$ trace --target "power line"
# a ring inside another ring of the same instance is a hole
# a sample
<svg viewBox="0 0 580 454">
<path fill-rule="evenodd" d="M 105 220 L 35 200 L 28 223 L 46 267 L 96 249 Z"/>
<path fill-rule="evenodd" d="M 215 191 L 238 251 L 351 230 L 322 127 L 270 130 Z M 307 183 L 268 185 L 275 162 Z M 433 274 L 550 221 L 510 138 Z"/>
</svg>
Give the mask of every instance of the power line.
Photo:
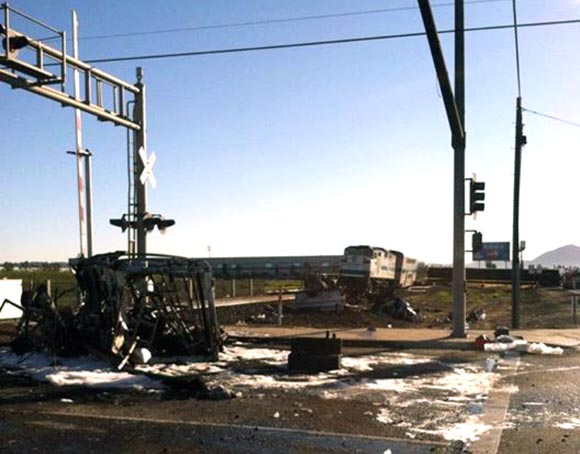
<svg viewBox="0 0 580 454">
<path fill-rule="evenodd" d="M 417 6 L 408 6 L 406 7 L 396 7 L 370 10 L 354 11 L 339 13 L 315 15 L 303 16 L 275 19 L 269 19 L 258 21 L 252 21 L 221 24 L 164 29 L 145 31 L 130 32 L 113 34 L 88 36 L 79 38 L 81 40 L 93 40 L 135 36 L 176 33 L 182 32 L 232 28 L 247 27 L 252 26 L 317 20 L 355 16 L 380 14 L 412 10 L 416 10 Z M 472 0 L 464 2 L 468 4 L 478 4 L 506 2 L 511 0 Z M 432 5 L 433 8 L 454 6 L 454 2 L 446 2 Z"/>
<path fill-rule="evenodd" d="M 153 54 L 134 56 L 117 57 L 86 60 L 87 63 L 92 63 L 123 62 L 127 61 L 161 59 L 189 57 L 198 56 L 249 52 L 273 50 L 343 44 L 405 38 L 424 36 L 426 32 L 413 32 L 408 33 L 351 38 L 317 41 L 304 42 L 281 44 L 247 47 L 181 52 L 175 53 Z M 580 19 L 569 19 L 571 20 L 549 21 L 518 24 L 517 28 L 576 24 L 580 23 Z M 502 25 L 475 27 L 465 29 L 466 32 L 501 30 L 514 28 L 513 24 Z M 447 29 L 438 32 L 442 34 L 454 33 L 455 29 Z"/>
<path fill-rule="evenodd" d="M 533 114 L 539 116 L 543 117 L 560 122 L 566 124 L 580 128 L 580 123 L 573 122 L 568 120 L 557 117 L 525 108 L 522 108 L 522 110 Z"/>
</svg>

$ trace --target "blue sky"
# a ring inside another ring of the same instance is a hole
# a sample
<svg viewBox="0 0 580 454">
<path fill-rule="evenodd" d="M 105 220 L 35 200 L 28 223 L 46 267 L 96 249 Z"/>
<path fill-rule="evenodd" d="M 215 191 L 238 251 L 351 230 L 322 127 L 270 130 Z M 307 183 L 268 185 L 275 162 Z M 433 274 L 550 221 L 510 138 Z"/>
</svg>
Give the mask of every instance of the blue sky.
<svg viewBox="0 0 580 454">
<path fill-rule="evenodd" d="M 214 256 L 339 254 L 349 244 L 371 244 L 399 250 L 427 262 L 450 263 L 452 255 L 452 182 L 453 160 L 449 130 L 425 36 L 417 38 L 285 50 L 123 63 L 103 63 L 96 66 L 128 81 L 135 82 L 135 66 L 143 66 L 148 95 L 149 151 L 155 151 L 158 188 L 149 191 L 149 211 L 176 219 L 177 224 L 162 235 L 156 232 L 149 235 L 149 251 L 190 256 L 207 256 L 208 244 Z M 0 226 L 0 260 L 65 260 L 78 254 L 78 226 L 74 159 L 64 152 L 74 148 L 73 110 L 3 84 L 0 88 L 0 122 L 3 126 L 0 166 L 2 222 Z M 467 135 L 466 177 L 474 172 L 487 183 L 486 210 L 475 220 L 467 218 L 466 227 L 483 231 L 484 241 L 512 241 L 513 154 L 516 86 L 513 31 L 469 32 L 466 37 Z M 70 9 L 78 10 L 81 38 L 121 33 L 267 20 L 417 5 L 414 0 L 304 1 L 275 2 L 262 0 L 195 2 L 124 2 L 44 1 L 21 0 L 10 4 L 60 29 L 70 30 Z M 580 163 L 580 129 L 525 113 L 525 131 L 529 142 L 523 153 L 520 237 L 527 242 L 526 259 L 568 243 L 579 243 L 580 214 L 575 209 L 576 173 Z M 81 39 L 80 56 L 85 59 L 250 46 L 424 31 L 418 9 L 305 21 L 106 39 Z M 524 107 L 580 122 L 577 45 L 580 38 L 580 25 L 520 29 L 523 99 Z M 127 237 L 107 222 L 126 211 L 126 131 L 83 114 L 84 146 L 93 150 L 95 252 L 125 249 Z M 580 18 L 579 0 L 518 0 L 519 22 Z M 466 4 L 466 26 L 505 24 L 512 22 L 511 1 Z M 453 27 L 453 7 L 434 7 L 439 29 Z M 453 35 L 442 36 L 449 70 L 453 69 Z"/>
</svg>

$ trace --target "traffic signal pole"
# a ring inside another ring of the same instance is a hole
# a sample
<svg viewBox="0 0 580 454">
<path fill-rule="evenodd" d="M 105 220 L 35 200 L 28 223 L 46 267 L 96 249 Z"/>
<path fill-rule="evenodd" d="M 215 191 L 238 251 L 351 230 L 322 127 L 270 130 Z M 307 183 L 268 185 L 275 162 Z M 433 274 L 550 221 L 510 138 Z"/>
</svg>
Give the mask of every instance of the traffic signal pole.
<svg viewBox="0 0 580 454">
<path fill-rule="evenodd" d="M 465 231 L 465 188 L 464 184 L 465 168 L 464 95 L 464 0 L 455 0 L 455 96 L 452 90 L 434 19 L 429 0 L 417 0 L 420 10 L 438 79 L 452 135 L 452 144 L 454 151 L 453 253 L 453 280 L 452 284 L 453 300 L 453 324 L 452 337 L 465 337 Z"/>
<path fill-rule="evenodd" d="M 465 175 L 465 86 L 464 33 L 464 0 L 455 0 L 455 102 L 460 124 L 463 130 L 461 140 L 454 140 L 454 210 L 453 217 L 454 223 L 453 246 L 453 272 L 452 276 L 453 322 L 452 336 L 458 338 L 465 337 L 466 302 L 465 251 L 465 185 L 464 181 Z"/>
</svg>

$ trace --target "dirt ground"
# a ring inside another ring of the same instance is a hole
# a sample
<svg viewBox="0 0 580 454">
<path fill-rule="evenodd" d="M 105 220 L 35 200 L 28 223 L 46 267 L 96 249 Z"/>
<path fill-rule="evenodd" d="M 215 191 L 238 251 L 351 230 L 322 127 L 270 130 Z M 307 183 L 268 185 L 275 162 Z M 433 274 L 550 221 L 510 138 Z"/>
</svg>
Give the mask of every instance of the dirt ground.
<svg viewBox="0 0 580 454">
<path fill-rule="evenodd" d="M 343 310 L 322 312 L 312 311 L 295 311 L 290 303 L 284 304 L 282 325 L 322 328 L 365 328 L 371 326 L 377 327 L 414 328 L 445 328 L 451 325 L 452 294 L 449 286 L 438 285 L 432 286 L 416 287 L 403 292 L 400 297 L 409 303 L 419 315 L 419 320 L 415 321 L 398 320 L 366 304 L 355 306 L 347 305 Z M 544 288 L 529 286 L 521 289 L 521 327 L 525 329 L 574 328 L 569 291 L 558 288 Z M 473 284 L 468 286 L 466 298 L 466 313 L 480 309 L 485 312 L 485 319 L 469 323 L 470 327 L 476 329 L 494 329 L 498 326 L 511 326 L 511 286 L 503 284 Z M 218 309 L 219 322 L 225 325 L 240 324 L 278 324 L 278 308 L 276 304 L 234 307 Z"/>
<path fill-rule="evenodd" d="M 38 452 L 148 452 L 257 453 L 256 445 L 270 447 L 262 452 L 280 452 L 281 436 L 292 436 L 292 443 L 323 432 L 325 446 L 337 438 L 339 446 L 327 450 L 313 445 L 286 450 L 293 453 L 348 452 L 385 452 L 386 448 L 359 450 L 353 443 L 383 443 L 388 440 L 407 446 L 391 452 L 460 453 L 465 445 L 449 443 L 439 435 L 419 432 L 410 439 L 401 418 L 412 426 L 447 418 L 464 417 L 465 405 L 443 411 L 435 406 L 401 406 L 385 397 L 378 401 L 366 394 L 354 399 L 330 399 L 307 393 L 300 389 L 255 389 L 230 400 L 213 400 L 199 397 L 190 382 L 175 386 L 163 393 L 85 389 L 80 387 L 58 387 L 35 381 L 8 369 L 0 371 L 0 419 L 0 452 L 25 453 L 48 442 L 63 449 Z M 421 327 L 444 328 L 450 326 L 451 291 L 447 285 L 414 288 L 401 295 L 420 315 L 420 321 L 400 321 L 366 306 L 349 306 L 338 312 L 296 312 L 288 302 L 283 309 L 283 326 L 340 327 Z M 383 365 L 349 376 L 353 384 L 373 379 L 396 383 L 400 379 L 429 380 L 455 368 L 477 368 L 488 361 L 489 354 L 484 352 L 416 351 L 411 355 L 422 355 L 430 361 L 421 364 Z M 562 328 L 572 326 L 569 293 L 561 289 L 522 288 L 522 328 Z M 471 325 L 476 329 L 493 329 L 498 325 L 509 325 L 511 306 L 510 286 L 469 286 L 467 294 L 467 310 L 484 309 L 486 318 Z M 275 303 L 218 308 L 218 318 L 222 324 L 277 323 L 278 308 Z M 244 359 L 234 370 L 256 371 L 276 377 L 282 372 L 272 365 Z M 8 344 L 15 334 L 15 323 L 0 323 L 0 346 Z M 447 389 L 427 386 L 420 398 L 437 400 L 437 396 L 428 393 L 448 393 Z M 387 424 L 378 420 L 384 407 L 392 412 L 394 422 Z M 568 445 L 568 450 L 552 452 L 573 452 L 571 440 L 563 436 L 549 445 Z M 539 436 L 547 446 L 554 429 L 549 427 Z M 515 451 L 510 437 L 505 439 L 507 452 L 534 452 L 528 449 Z M 560 370 L 551 358 L 546 358 L 546 370 Z M 354 357 L 378 353 L 345 351 L 345 355 Z M 518 436 L 517 427 L 510 436 Z M 535 395 L 527 400 L 539 401 Z"/>
</svg>

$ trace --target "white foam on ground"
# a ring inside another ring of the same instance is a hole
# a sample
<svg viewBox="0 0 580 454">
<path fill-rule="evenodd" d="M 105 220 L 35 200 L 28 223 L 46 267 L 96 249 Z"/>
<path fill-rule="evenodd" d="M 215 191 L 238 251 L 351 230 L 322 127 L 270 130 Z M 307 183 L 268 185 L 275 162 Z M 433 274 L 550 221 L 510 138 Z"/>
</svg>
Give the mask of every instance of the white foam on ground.
<svg viewBox="0 0 580 454">
<path fill-rule="evenodd" d="M 487 372 L 483 366 L 467 365 L 451 365 L 440 371 L 403 378 L 370 378 L 364 374 L 370 371 L 433 362 L 432 357 L 402 353 L 385 353 L 361 357 L 344 357 L 342 363 L 342 369 L 325 373 L 304 375 L 286 373 L 288 350 L 260 348 L 246 348 L 237 344 L 222 351 L 218 362 L 201 361 L 195 358 L 182 359 L 182 364 L 155 364 L 139 366 L 137 370 L 177 377 L 202 374 L 209 385 L 219 385 L 237 391 L 258 395 L 260 389 L 269 390 L 299 390 L 305 394 L 330 399 L 349 399 L 362 398 L 379 404 L 389 401 L 389 408 L 397 413 L 396 417 L 386 408 L 378 408 L 377 420 L 385 424 L 394 424 L 405 428 L 411 438 L 420 433 L 436 434 L 449 439 L 472 441 L 489 427 L 479 421 L 479 413 L 490 389 L 500 376 L 494 372 Z M 0 349 L 0 367 L 17 368 L 36 379 L 49 382 L 59 386 L 76 385 L 106 388 L 157 389 L 162 387 L 161 382 L 142 375 L 136 375 L 113 370 L 105 362 L 88 358 L 61 359 L 55 367 L 44 354 L 34 354 L 22 361 L 7 349 Z M 404 409 L 410 406 L 409 402 L 432 407 L 437 416 L 418 424 L 416 420 L 410 425 Z M 248 361 L 258 361 L 260 366 L 251 370 L 239 370 Z M 264 371 L 263 365 L 276 367 L 279 372 Z"/>
<path fill-rule="evenodd" d="M 0 367 L 15 368 L 38 381 L 47 382 L 57 386 L 82 386 L 98 388 L 144 389 L 163 389 L 163 383 L 145 376 L 116 371 L 111 368 L 106 362 L 89 357 L 65 358 L 59 358 L 56 363 L 43 353 L 35 353 L 21 358 L 12 353 L 9 349 L 3 348 L 0 352 Z"/>
<path fill-rule="evenodd" d="M 567 430 L 574 430 L 580 428 L 580 420 L 579 418 L 569 417 L 568 419 L 563 422 L 556 423 L 554 426 L 558 428 L 564 429 Z"/>
<path fill-rule="evenodd" d="M 506 343 L 499 342 L 493 343 L 488 343 L 484 344 L 484 350 L 490 352 L 499 352 L 512 350 L 530 353 L 530 354 L 551 355 L 562 355 L 564 350 L 560 347 L 551 347 L 541 343 L 528 343 L 526 340 L 516 339 L 514 341 Z"/>
<path fill-rule="evenodd" d="M 379 411 L 379 412 L 376 418 L 379 422 L 386 424 L 392 424 L 393 420 L 391 416 L 389 411 L 384 408 Z"/>
<path fill-rule="evenodd" d="M 492 428 L 490 425 L 481 423 L 479 417 L 472 415 L 470 415 L 465 422 L 456 424 L 439 433 L 447 440 L 461 440 L 467 442 L 472 442 L 479 439 L 479 436 Z"/>
</svg>

